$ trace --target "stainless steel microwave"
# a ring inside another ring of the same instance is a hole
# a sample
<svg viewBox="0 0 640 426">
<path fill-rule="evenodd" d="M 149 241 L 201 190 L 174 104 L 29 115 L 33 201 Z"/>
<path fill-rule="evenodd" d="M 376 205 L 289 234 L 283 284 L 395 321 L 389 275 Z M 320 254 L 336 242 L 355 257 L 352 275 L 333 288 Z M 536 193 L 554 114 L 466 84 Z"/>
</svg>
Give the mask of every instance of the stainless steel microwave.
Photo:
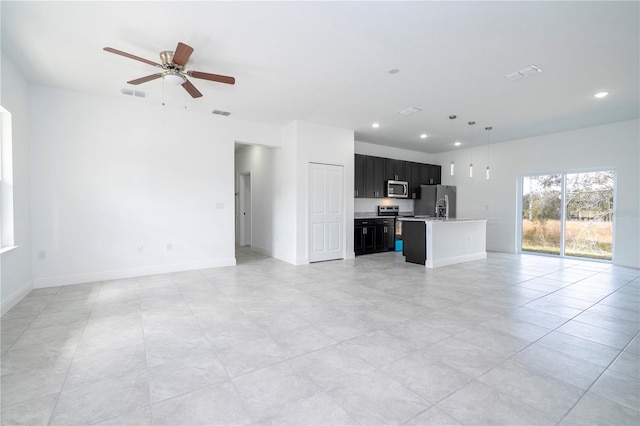
<svg viewBox="0 0 640 426">
<path fill-rule="evenodd" d="M 385 196 L 389 198 L 409 198 L 409 193 L 408 182 L 404 181 L 389 180 L 385 182 Z"/>
</svg>

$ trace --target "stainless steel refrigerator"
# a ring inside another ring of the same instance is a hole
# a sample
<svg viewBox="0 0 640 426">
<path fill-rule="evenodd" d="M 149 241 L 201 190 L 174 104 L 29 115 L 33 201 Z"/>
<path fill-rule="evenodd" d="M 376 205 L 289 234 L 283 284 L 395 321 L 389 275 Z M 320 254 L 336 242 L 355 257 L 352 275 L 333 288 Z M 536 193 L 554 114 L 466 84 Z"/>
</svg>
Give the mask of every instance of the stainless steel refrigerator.
<svg viewBox="0 0 640 426">
<path fill-rule="evenodd" d="M 421 185 L 418 197 L 414 201 L 414 214 L 417 216 L 444 217 L 446 215 L 447 205 L 448 203 L 448 218 L 456 218 L 456 187 L 445 185 Z"/>
</svg>

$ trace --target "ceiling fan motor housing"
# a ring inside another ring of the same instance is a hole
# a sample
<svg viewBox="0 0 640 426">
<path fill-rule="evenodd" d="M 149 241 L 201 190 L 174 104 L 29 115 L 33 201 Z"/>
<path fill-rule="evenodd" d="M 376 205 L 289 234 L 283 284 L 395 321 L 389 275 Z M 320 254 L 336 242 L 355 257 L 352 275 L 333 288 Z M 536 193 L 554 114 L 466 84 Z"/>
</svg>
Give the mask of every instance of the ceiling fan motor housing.
<svg viewBox="0 0 640 426">
<path fill-rule="evenodd" d="M 172 51 L 163 51 L 159 54 L 163 67 L 165 67 L 170 65 L 174 65 L 172 61 L 173 60 L 174 52 Z"/>
<path fill-rule="evenodd" d="M 184 67 L 178 65 L 173 62 L 174 51 L 163 51 L 159 55 L 162 63 L 162 67 L 165 71 L 162 75 L 165 81 L 171 84 L 176 85 L 181 85 L 186 81 L 186 77 L 183 75 L 183 71 Z"/>
</svg>

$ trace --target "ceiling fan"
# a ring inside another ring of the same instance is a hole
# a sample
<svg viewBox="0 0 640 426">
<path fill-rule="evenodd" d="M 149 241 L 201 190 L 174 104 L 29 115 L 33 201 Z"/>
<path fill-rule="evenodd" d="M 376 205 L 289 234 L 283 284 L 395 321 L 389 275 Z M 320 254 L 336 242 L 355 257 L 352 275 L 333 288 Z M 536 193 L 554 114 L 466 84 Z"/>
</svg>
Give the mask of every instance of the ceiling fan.
<svg viewBox="0 0 640 426">
<path fill-rule="evenodd" d="M 196 71 L 189 70 L 185 70 L 185 66 L 194 50 L 193 48 L 179 41 L 175 51 L 164 51 L 160 52 L 161 64 L 133 55 L 110 47 L 106 47 L 102 50 L 143 62 L 147 64 L 161 68 L 161 72 L 136 79 L 126 82 L 130 84 L 136 85 L 160 78 L 172 84 L 180 84 L 194 99 L 203 96 L 198 90 L 186 77 L 190 77 L 234 85 L 236 78 L 227 76 Z"/>
</svg>

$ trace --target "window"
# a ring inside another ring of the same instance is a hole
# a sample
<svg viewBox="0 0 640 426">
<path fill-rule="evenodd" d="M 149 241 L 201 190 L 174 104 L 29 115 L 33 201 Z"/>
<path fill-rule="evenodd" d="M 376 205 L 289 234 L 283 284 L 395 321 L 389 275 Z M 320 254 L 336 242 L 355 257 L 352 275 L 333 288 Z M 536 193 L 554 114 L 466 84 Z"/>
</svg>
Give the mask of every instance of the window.
<svg viewBox="0 0 640 426">
<path fill-rule="evenodd" d="M 0 253 L 11 249 L 14 245 L 14 227 L 13 204 L 13 188 L 12 147 L 11 114 L 4 108 L 0 106 L 0 244 Z"/>
<path fill-rule="evenodd" d="M 554 255 L 607 260 L 613 260 L 613 221 L 615 172 L 611 170 L 602 171 L 548 174 L 544 175 L 524 176 L 521 181 L 522 195 L 521 205 L 522 217 L 520 229 L 521 252 L 541 253 Z"/>
</svg>

